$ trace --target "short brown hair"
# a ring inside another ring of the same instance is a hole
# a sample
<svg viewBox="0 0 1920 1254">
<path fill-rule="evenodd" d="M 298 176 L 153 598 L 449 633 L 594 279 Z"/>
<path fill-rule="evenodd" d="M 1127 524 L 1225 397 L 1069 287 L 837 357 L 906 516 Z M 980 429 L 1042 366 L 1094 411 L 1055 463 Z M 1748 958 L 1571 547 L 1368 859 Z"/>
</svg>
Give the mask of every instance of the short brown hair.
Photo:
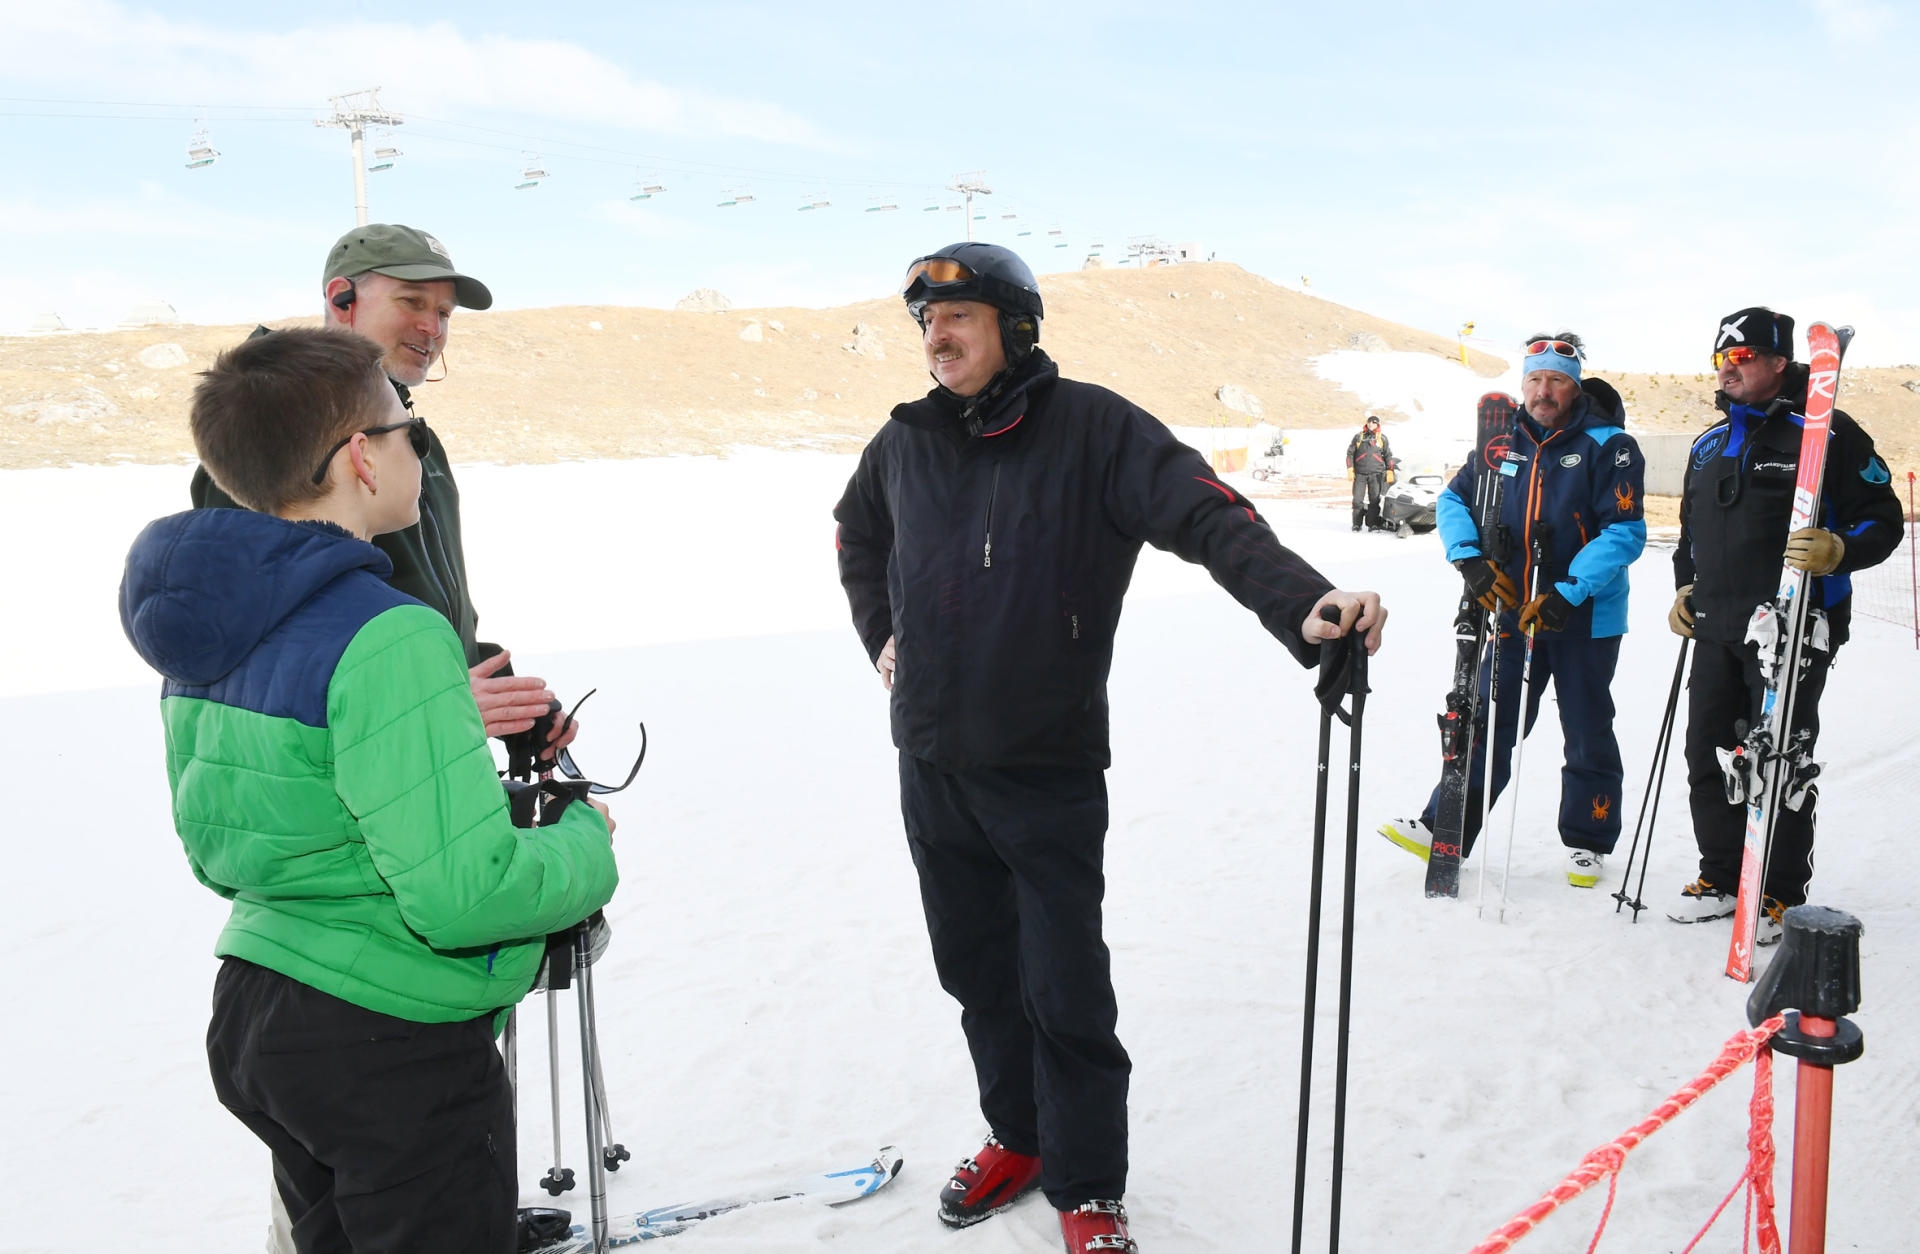
<svg viewBox="0 0 1920 1254">
<path fill-rule="evenodd" d="M 325 495 L 327 486 L 311 482 L 313 473 L 329 446 L 363 428 L 389 383 L 380 367 L 383 352 L 375 342 L 355 333 L 295 327 L 255 337 L 223 352 L 201 377 L 192 398 L 190 425 L 198 456 L 216 483 L 234 500 L 256 511 L 271 513 Z"/>
</svg>

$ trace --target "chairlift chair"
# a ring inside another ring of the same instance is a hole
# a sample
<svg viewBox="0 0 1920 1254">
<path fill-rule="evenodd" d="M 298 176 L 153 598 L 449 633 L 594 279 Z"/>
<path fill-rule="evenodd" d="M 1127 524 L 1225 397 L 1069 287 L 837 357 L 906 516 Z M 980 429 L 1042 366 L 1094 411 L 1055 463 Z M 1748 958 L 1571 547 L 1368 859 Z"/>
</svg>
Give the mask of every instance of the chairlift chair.
<svg viewBox="0 0 1920 1254">
<path fill-rule="evenodd" d="M 549 174 L 544 168 L 543 159 L 537 155 L 529 155 L 526 159 L 519 181 L 515 185 L 515 190 L 527 190 L 537 187 Z"/>
<path fill-rule="evenodd" d="M 831 203 L 829 199 L 821 198 L 804 202 L 798 207 L 800 211 L 807 212 L 830 207 Z"/>
<path fill-rule="evenodd" d="M 185 168 L 192 169 L 204 168 L 213 165 L 220 155 L 211 145 L 204 127 L 194 133 L 187 146 Z"/>
<path fill-rule="evenodd" d="M 390 146 L 376 147 L 373 154 L 373 160 L 367 167 L 369 172 L 380 172 L 392 169 L 398 156 L 403 155 L 397 148 Z"/>
<path fill-rule="evenodd" d="M 869 213 L 897 211 L 900 207 L 897 203 L 877 201 L 866 206 L 865 212 Z"/>
</svg>

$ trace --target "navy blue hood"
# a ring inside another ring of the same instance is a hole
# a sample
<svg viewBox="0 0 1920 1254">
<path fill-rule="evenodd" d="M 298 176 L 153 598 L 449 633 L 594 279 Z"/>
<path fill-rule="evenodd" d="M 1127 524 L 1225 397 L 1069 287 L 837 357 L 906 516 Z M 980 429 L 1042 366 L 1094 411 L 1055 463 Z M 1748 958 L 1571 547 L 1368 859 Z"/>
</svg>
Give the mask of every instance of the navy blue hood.
<svg viewBox="0 0 1920 1254">
<path fill-rule="evenodd" d="M 269 515 L 235 509 L 189 511 L 158 519 L 142 530 L 128 554 L 119 600 L 122 627 L 135 649 L 149 665 L 173 682 L 200 687 L 218 682 L 244 661 L 266 636 L 328 584 L 351 571 L 365 569 L 384 581 L 392 572 L 391 560 L 379 549 L 329 522 L 289 522 Z"/>
</svg>

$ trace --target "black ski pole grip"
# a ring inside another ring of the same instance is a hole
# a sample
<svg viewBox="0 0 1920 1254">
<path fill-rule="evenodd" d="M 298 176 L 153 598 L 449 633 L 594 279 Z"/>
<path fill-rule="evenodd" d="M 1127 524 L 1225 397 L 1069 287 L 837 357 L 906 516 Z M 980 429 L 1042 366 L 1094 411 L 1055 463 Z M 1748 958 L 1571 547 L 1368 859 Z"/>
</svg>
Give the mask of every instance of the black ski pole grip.
<svg viewBox="0 0 1920 1254">
<path fill-rule="evenodd" d="M 1350 690 L 1353 678 L 1354 656 L 1354 632 L 1338 637 L 1319 641 L 1320 657 L 1320 673 L 1315 685 L 1316 699 L 1326 711 L 1346 721 L 1347 716 L 1341 706 L 1342 700 Z M 1321 621 L 1337 625 L 1342 614 L 1337 606 L 1327 605 L 1320 610 Z"/>
</svg>

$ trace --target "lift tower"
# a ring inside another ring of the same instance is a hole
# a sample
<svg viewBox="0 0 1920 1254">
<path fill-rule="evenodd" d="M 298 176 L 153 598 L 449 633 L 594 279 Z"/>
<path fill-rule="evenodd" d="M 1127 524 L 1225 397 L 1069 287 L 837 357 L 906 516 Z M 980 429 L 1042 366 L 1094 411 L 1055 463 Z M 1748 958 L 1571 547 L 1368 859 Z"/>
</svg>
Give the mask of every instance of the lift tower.
<svg viewBox="0 0 1920 1254">
<path fill-rule="evenodd" d="M 334 111 L 331 116 L 314 120 L 316 126 L 346 129 L 350 135 L 354 182 L 356 221 L 359 226 L 368 223 L 366 168 L 363 153 L 364 132 L 371 127 L 395 127 L 404 123 L 403 117 L 384 108 L 378 100 L 379 87 L 329 98 Z"/>
</svg>

